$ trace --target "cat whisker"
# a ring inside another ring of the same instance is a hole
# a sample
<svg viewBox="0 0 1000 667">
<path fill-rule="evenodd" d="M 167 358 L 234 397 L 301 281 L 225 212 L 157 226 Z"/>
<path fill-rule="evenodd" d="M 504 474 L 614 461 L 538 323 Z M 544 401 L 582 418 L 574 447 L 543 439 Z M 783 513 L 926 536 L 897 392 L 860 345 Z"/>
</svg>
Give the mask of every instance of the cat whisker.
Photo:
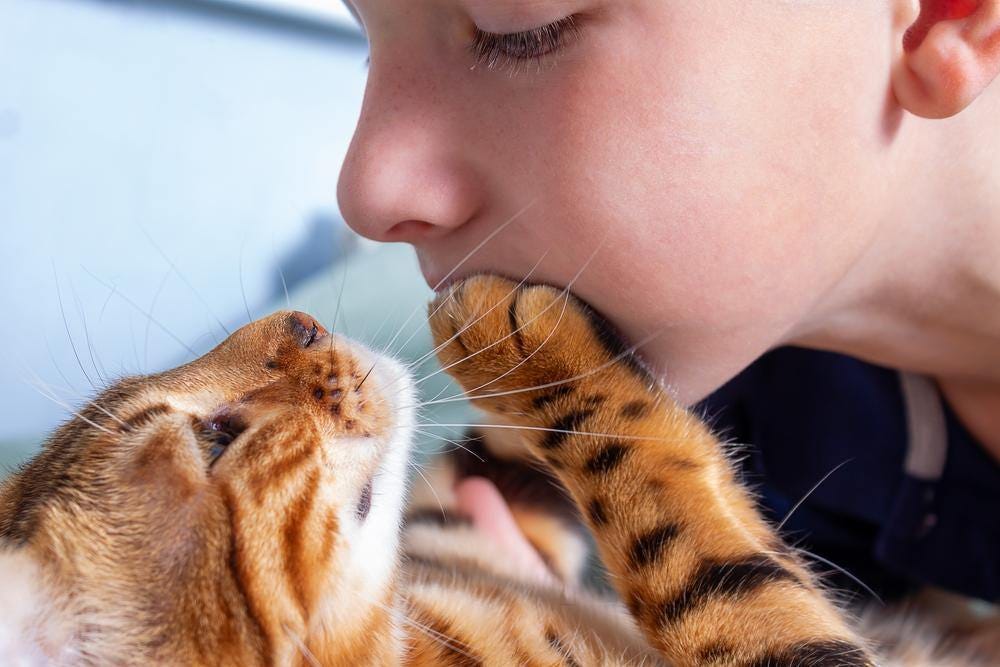
<svg viewBox="0 0 1000 667">
<path fill-rule="evenodd" d="M 379 336 L 394 313 L 391 311 L 386 313 L 378 327 L 371 335 L 366 335 L 364 339 L 373 343 L 377 340 Z M 380 346 L 378 351 L 384 355 L 388 352 Z"/>
<path fill-rule="evenodd" d="M 289 293 L 285 276 L 280 264 L 279 264 L 277 268 L 279 276 L 282 286 L 284 294 L 287 309 L 292 311 L 292 308 Z"/>
<path fill-rule="evenodd" d="M 128 324 L 129 328 L 132 349 L 135 362 L 135 372 L 139 372 L 141 368 L 138 352 L 138 348 L 136 340 L 135 330 L 132 318 L 132 313 L 127 313 Z"/>
<path fill-rule="evenodd" d="M 435 427 L 442 428 L 449 431 L 457 437 L 464 437 L 465 431 L 450 427 L 444 424 L 439 424 L 431 419 L 428 418 L 432 417 L 419 408 L 417 408 L 417 417 L 422 420 L 417 423 L 417 426 L 431 428 Z"/>
<path fill-rule="evenodd" d="M 438 392 L 435 396 L 430 399 L 431 400 L 435 400 L 439 398 L 450 388 L 448 384 L 445 384 Z"/>
<path fill-rule="evenodd" d="M 81 399 L 86 397 L 82 393 L 68 386 L 60 387 L 44 380 L 32 369 L 26 365 L 22 365 L 23 370 L 31 376 L 30 382 L 38 387 L 43 387 L 53 395 L 58 395 L 57 388 L 63 392 L 71 394 L 74 399 Z"/>
<path fill-rule="evenodd" d="M 424 406 L 467 401 L 482 400 L 521 393 L 525 393 L 558 386 L 577 381 L 597 374 L 613 366 L 623 359 L 634 354 L 636 350 L 663 334 L 666 329 L 662 329 L 645 337 L 632 346 L 591 370 L 566 379 L 530 386 L 475 396 L 461 394 L 433 401 L 422 402 L 418 405 Z"/>
<path fill-rule="evenodd" d="M 60 377 L 66 385 L 67 389 L 72 391 L 75 395 L 82 395 L 76 387 L 68 379 L 61 369 L 56 359 L 47 336 L 45 336 L 43 331 L 42 337 L 48 353 L 51 363 Z"/>
<path fill-rule="evenodd" d="M 450 650 L 475 661 L 475 658 L 468 651 L 471 647 L 457 639 L 436 630 L 411 618 L 404 613 L 399 613 L 399 610 L 378 600 L 369 600 L 362 597 L 362 602 L 375 606 L 391 614 L 400 621 L 416 629 Z M 401 593 L 398 597 L 399 601 L 404 603 L 408 602 Z M 357 597 L 361 597 L 360 593 L 356 593 Z"/>
<path fill-rule="evenodd" d="M 140 372 L 142 368 L 137 349 L 135 337 L 135 333 L 130 313 L 127 313 L 130 337 L 134 354 L 135 364 L 134 368 L 132 372 Z M 102 323 L 107 307 L 113 298 L 119 294 L 118 289 L 116 284 L 111 284 L 108 288 L 108 294 L 102 305 L 98 320 L 98 324 Z M 130 372 L 126 367 L 124 361 L 120 359 L 120 374 L 124 375 Z M 212 335 L 217 345 L 218 341 L 217 337 L 213 331 Z M 50 350 L 50 357 L 52 355 Z"/>
<path fill-rule="evenodd" d="M 283 623 L 282 625 L 284 630 L 308 663 L 313 667 L 321 667 L 320 663 L 316 657 L 309 649 L 302 640 L 287 624 Z"/>
<path fill-rule="evenodd" d="M 439 351 L 461 336 L 466 331 L 494 311 L 503 303 L 505 299 L 499 301 L 473 321 L 468 323 L 459 330 L 452 336 L 407 366 L 408 368 L 412 368 L 429 358 L 431 358 Z M 550 251 L 546 251 L 535 264 L 519 282 L 509 291 L 505 298 L 514 294 L 525 285 L 529 279 L 548 255 Z M 453 298 L 453 294 L 449 294 L 449 299 Z M 404 348 L 409 340 L 403 343 Z"/>
<path fill-rule="evenodd" d="M 241 243 L 238 258 L 238 277 L 243 303 L 247 316 L 248 324 L 253 322 L 253 318 L 251 314 L 245 288 L 243 272 L 243 261 L 246 242 L 246 237 L 245 235 Z"/>
<path fill-rule="evenodd" d="M 485 388 L 494 383 L 508 376 L 530 360 L 530 359 L 544 347 L 555 334 L 562 321 L 568 306 L 569 301 L 566 297 L 563 301 L 563 306 L 558 317 L 556 322 L 543 341 L 519 362 L 502 374 L 491 380 L 469 391 L 470 394 Z"/>
<path fill-rule="evenodd" d="M 331 333 L 336 331 L 337 324 L 340 314 L 347 278 L 348 268 L 346 262 L 343 262 L 343 273 L 333 320 L 330 327 Z"/>
<path fill-rule="evenodd" d="M 108 386 L 107 373 L 97 354 L 90 334 L 89 327 L 84 309 L 77 293 L 71 284 L 70 289 L 78 315 L 82 324 L 83 328 L 89 356 L 93 368 L 103 387 Z"/>
<path fill-rule="evenodd" d="M 151 318 L 147 320 L 144 332 L 143 370 L 148 373 L 149 363 L 148 357 L 149 349 L 149 338 L 152 320 Z M 149 311 L 151 315 L 155 310 L 157 304 L 171 274 L 169 269 L 163 276 L 154 294 Z"/>
<path fill-rule="evenodd" d="M 545 341 L 534 351 L 508 372 L 494 379 L 491 383 L 504 377 L 525 362 L 546 343 L 558 328 L 561 322 L 566 310 L 572 288 L 588 268 L 603 248 L 608 237 L 606 232 L 604 238 L 600 241 L 591 254 L 583 263 L 580 268 L 561 291 L 564 298 L 564 303 L 563 308 L 557 321 L 553 328 L 549 333 Z"/>
<path fill-rule="evenodd" d="M 117 290 L 116 294 L 129 305 L 141 314 L 149 321 L 183 348 L 193 357 L 198 357 L 197 353 L 187 344 L 175 334 L 171 331 L 122 292 Z M 93 279 L 107 288 L 111 286 L 84 267 L 84 271 Z"/>
<path fill-rule="evenodd" d="M 57 271 L 53 262 L 52 267 L 57 293 L 57 298 L 65 331 L 78 366 L 93 390 L 97 391 L 97 388 L 84 366 L 81 359 L 73 337 L 70 331 L 66 315 Z"/>
<path fill-rule="evenodd" d="M 545 345 L 554 334 L 560 325 L 569 303 L 569 298 L 572 288 L 602 250 L 608 237 L 606 233 L 589 257 L 585 260 L 577 272 L 560 292 L 563 302 L 563 308 L 554 326 L 540 345 L 511 369 L 490 381 L 466 393 L 477 391 L 507 376 L 525 363 Z M 425 380 L 471 358 L 497 344 L 509 338 L 514 336 L 549 310 L 555 304 L 555 299 L 532 318 L 523 324 L 503 338 L 482 349 L 467 356 L 416 381 L 418 385 Z M 478 318 L 464 327 L 463 331 L 475 324 L 502 302 L 501 300 Z M 511 292 L 515 292 L 520 288 L 541 262 L 545 255 Z M 461 332 L 457 332 L 452 338 L 435 348 L 434 353 L 439 350 L 459 336 Z"/>
<path fill-rule="evenodd" d="M 514 337 L 525 328 L 537 320 L 544 316 L 545 313 L 555 305 L 556 299 L 519 327 L 499 339 L 480 349 L 473 352 L 466 356 L 432 372 L 425 376 L 414 381 L 414 385 L 418 385 L 431 378 L 471 359 Z"/>
<path fill-rule="evenodd" d="M 879 604 L 884 605 L 885 603 L 879 595 L 859 578 L 851 573 L 841 566 L 827 559 L 800 547 L 790 546 L 795 552 L 805 557 L 813 559 L 833 568 L 847 577 L 856 583 L 876 600 Z"/>
<path fill-rule="evenodd" d="M 108 295 L 105 299 L 103 303 L 99 314 L 98 323 L 100 324 L 103 320 L 104 315 L 108 305 L 109 305 L 111 300 L 117 292 L 117 285 L 112 284 L 108 292 Z"/>
<path fill-rule="evenodd" d="M 776 526 L 775 530 L 780 533 L 783 527 L 797 509 L 832 475 L 847 464 L 853 461 L 853 458 L 848 458 L 836 466 L 827 473 L 806 492 L 793 506 L 786 514 L 779 524 Z"/>
<path fill-rule="evenodd" d="M 435 499 L 443 516 L 446 514 L 443 504 L 436 490 L 420 469 L 419 466 L 411 465 L 412 470 L 422 479 Z"/>
<path fill-rule="evenodd" d="M 359 383 L 355 388 L 355 391 L 360 390 L 360 389 L 374 370 L 377 364 L 377 361 L 372 363 L 372 365 L 366 373 L 365 375 Z"/>
<path fill-rule="evenodd" d="M 43 390 L 49 394 L 48 398 L 58 398 L 64 400 L 58 394 L 55 387 L 50 383 L 45 382 L 40 376 L 31 369 L 26 367 L 25 370 L 35 378 L 28 383 L 38 391 Z M 101 412 L 117 423 L 122 426 L 124 430 L 131 430 L 131 426 L 126 422 L 99 404 L 95 401 L 89 401 L 89 405 Z M 63 407 L 69 407 L 64 402 Z M 82 398 L 74 391 L 78 398 Z"/>
<path fill-rule="evenodd" d="M 40 395 L 66 410 L 70 414 L 80 419 L 94 428 L 107 434 L 115 437 L 117 434 L 110 430 L 96 423 L 85 417 L 66 403 L 54 396 L 50 395 L 39 387 L 32 385 L 33 387 Z"/>
<path fill-rule="evenodd" d="M 167 262 L 171 269 L 195 296 L 227 336 L 231 333 L 201 294 L 179 269 L 176 265 L 160 246 L 156 242 L 148 231 L 142 226 L 141 231 L 148 241 L 162 258 Z"/>
<path fill-rule="evenodd" d="M 439 435 L 432 432 L 416 428 L 414 432 L 436 440 L 440 440 L 448 443 L 452 445 L 456 448 L 465 451 L 481 462 L 486 462 L 483 458 L 459 442 Z M 426 426 L 429 424 L 423 424 L 420 426 Z M 433 426 L 436 424 L 432 424 L 429 426 Z"/>
<path fill-rule="evenodd" d="M 537 200 L 533 200 L 511 216 L 503 223 L 491 232 L 461 259 L 431 290 L 435 292 L 443 285 L 470 259 L 480 250 L 521 216 L 535 204 Z M 409 323 L 423 307 L 422 304 L 416 307 L 403 323 L 385 348 L 392 351 L 392 346 Z"/>
<path fill-rule="evenodd" d="M 479 423 L 455 423 L 449 424 L 437 423 L 433 426 L 450 427 L 486 428 L 535 431 L 580 436 L 608 438 L 614 438 L 619 440 L 640 441 L 647 441 L 669 443 L 683 442 L 683 440 L 658 437 L 654 436 L 645 436 L 600 432 L 585 431 L 566 429 L 560 429 L 537 426 Z"/>
<path fill-rule="evenodd" d="M 132 431 L 132 426 L 96 402 L 92 402 L 91 404 L 96 409 L 103 413 L 116 422 L 126 431 Z"/>
<path fill-rule="evenodd" d="M 464 332 L 487 316 L 499 307 L 504 300 L 500 300 L 477 318 L 473 321 L 468 323 L 459 330 L 450 338 L 422 355 L 417 359 L 405 365 L 406 369 L 411 371 L 429 360 L 433 360 L 435 354 L 460 336 Z M 517 292 L 527 281 L 548 254 L 547 250 L 525 276 L 506 296 L 510 296 Z M 435 313 L 454 297 L 454 293 L 449 293 L 443 301 L 432 311 Z M 439 370 L 414 381 L 414 386 L 431 377 L 438 374 Z M 411 336 L 399 346 L 403 349 L 421 329 L 416 329 Z M 383 391 L 399 381 L 398 379 L 384 386 Z"/>
</svg>

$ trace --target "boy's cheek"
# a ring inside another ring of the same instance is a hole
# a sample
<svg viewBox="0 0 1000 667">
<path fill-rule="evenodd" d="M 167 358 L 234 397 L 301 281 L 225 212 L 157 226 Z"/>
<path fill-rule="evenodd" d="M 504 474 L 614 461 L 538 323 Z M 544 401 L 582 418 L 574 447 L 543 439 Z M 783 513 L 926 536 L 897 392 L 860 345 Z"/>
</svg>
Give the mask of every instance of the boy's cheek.
<svg viewBox="0 0 1000 667">
<path fill-rule="evenodd" d="M 713 336 L 729 345 L 739 336 L 761 353 L 797 320 L 864 241 L 866 231 L 844 221 L 871 218 L 862 184 L 874 181 L 876 138 L 884 96 L 856 62 L 839 64 L 808 49 L 808 36 L 790 30 L 805 17 L 781 3 L 787 27 L 734 21 L 718 14 L 734 3 L 672 3 L 657 15 L 660 25 L 640 27 L 624 21 L 604 26 L 580 44 L 580 54 L 557 64 L 539 87 L 512 87 L 496 97 L 486 89 L 476 103 L 477 132 L 465 138 L 479 154 L 490 188 L 490 225 L 534 200 L 522 221 L 498 236 L 471 259 L 462 271 L 491 270 L 521 278 L 548 252 L 530 279 L 564 286 L 593 258 L 573 287 L 636 339 L 667 323 L 696 347 L 709 347 Z M 421 250 L 423 263 L 444 274 L 490 231 L 479 221 Z M 677 358 L 692 356 L 694 351 L 680 350 Z M 856 89 L 859 99 L 842 95 Z"/>
</svg>

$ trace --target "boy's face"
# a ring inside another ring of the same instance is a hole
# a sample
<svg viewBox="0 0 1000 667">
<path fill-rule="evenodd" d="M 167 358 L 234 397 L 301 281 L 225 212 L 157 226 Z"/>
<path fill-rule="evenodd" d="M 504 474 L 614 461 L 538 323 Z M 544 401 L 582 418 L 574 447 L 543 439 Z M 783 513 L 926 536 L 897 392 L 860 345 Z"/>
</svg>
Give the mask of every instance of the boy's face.
<svg viewBox="0 0 1000 667">
<path fill-rule="evenodd" d="M 521 278 L 544 257 L 530 280 L 565 285 L 593 258 L 572 288 L 618 325 L 633 342 L 660 332 L 641 352 L 689 402 L 704 395 L 769 347 L 803 334 L 822 313 L 825 292 L 848 272 L 873 236 L 885 193 L 884 165 L 898 121 L 889 91 L 890 60 L 897 41 L 890 3 L 841 0 L 351 0 L 370 38 L 370 73 L 363 110 L 339 185 L 341 209 L 349 225 L 373 239 L 413 243 L 428 282 L 434 285 L 490 233 L 525 206 L 532 205 L 463 264 L 455 276 L 486 270 Z M 556 37 L 488 42 L 484 53 L 501 54 L 493 70 L 471 50 L 478 30 L 514 34 L 556 22 L 574 15 L 574 26 Z M 528 61 L 513 60 L 537 41 L 556 51 Z"/>
</svg>

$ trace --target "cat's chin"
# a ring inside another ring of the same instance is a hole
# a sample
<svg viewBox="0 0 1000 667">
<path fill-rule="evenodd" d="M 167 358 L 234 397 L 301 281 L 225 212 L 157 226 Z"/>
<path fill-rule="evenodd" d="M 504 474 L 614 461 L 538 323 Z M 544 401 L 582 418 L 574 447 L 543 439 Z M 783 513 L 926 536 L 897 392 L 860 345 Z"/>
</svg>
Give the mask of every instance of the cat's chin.
<svg viewBox="0 0 1000 667">
<path fill-rule="evenodd" d="M 72 634 L 70 629 L 59 622 L 58 603 L 48 596 L 43 587 L 44 577 L 39 566 L 26 548 L 6 551 L 0 545 L 0 579 L 5 583 L 0 589 L 0 609 L 4 610 L 0 616 L 0 664 L 32 666 L 72 664 L 66 658 L 73 653 L 69 643 Z"/>
<path fill-rule="evenodd" d="M 415 386 L 411 375 L 403 365 L 391 358 L 365 351 L 373 366 L 372 377 L 388 402 L 393 417 L 381 458 L 374 474 L 361 490 L 354 518 L 357 522 L 356 535 L 352 540 L 350 566 L 364 573 L 364 580 L 370 583 L 370 594 L 377 594 L 379 588 L 391 579 L 396 568 L 399 535 L 405 503 L 408 495 L 409 466 L 415 426 L 416 402 Z"/>
</svg>

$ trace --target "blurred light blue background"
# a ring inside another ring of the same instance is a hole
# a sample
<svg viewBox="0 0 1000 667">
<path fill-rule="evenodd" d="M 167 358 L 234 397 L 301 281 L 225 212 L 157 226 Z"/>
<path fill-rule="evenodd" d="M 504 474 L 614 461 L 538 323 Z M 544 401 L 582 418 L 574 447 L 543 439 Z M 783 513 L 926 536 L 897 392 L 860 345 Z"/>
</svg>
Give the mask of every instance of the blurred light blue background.
<svg viewBox="0 0 1000 667">
<path fill-rule="evenodd" d="M 68 413 L 35 389 L 75 405 L 106 377 L 169 367 L 212 345 L 228 329 L 284 303 L 279 267 L 295 295 L 299 284 L 322 273 L 352 239 L 343 231 L 335 201 L 336 179 L 360 108 L 365 80 L 366 45 L 360 31 L 336 20 L 316 21 L 203 0 L 0 0 L 0 291 L 0 399 L 0 445 L 30 447 Z"/>
</svg>

